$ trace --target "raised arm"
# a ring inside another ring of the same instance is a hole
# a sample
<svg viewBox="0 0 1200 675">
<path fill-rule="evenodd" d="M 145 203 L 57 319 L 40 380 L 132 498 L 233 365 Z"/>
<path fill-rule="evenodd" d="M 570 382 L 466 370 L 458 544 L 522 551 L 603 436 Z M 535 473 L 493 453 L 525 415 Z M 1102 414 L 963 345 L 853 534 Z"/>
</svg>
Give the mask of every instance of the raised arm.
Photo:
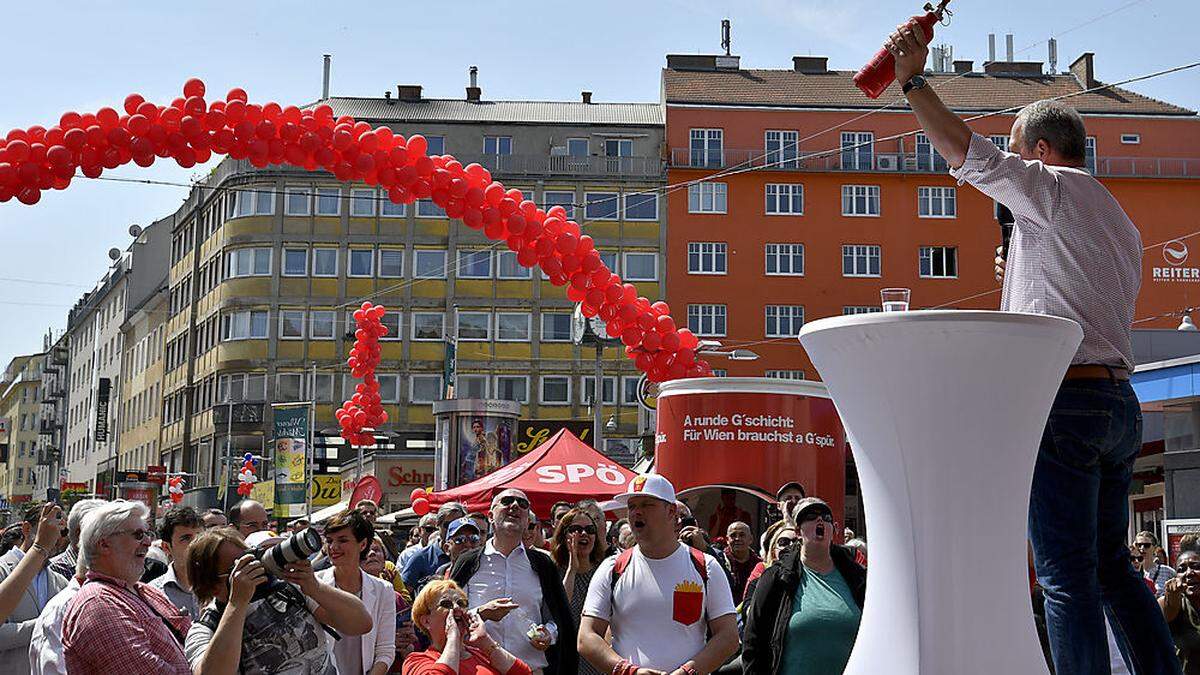
<svg viewBox="0 0 1200 675">
<path fill-rule="evenodd" d="M 910 105 L 930 142 L 952 167 L 956 168 L 962 165 L 966 158 L 972 132 L 960 118 L 946 107 L 930 86 L 910 91 L 907 97 Z M 928 40 L 922 28 L 915 20 L 897 27 L 897 31 L 890 36 L 885 46 L 894 56 L 897 82 L 903 85 L 913 77 L 924 72 L 928 53 L 927 44 Z"/>
<path fill-rule="evenodd" d="M 34 542 L 20 561 L 0 583 L 0 622 L 6 621 L 20 602 L 26 590 L 39 572 L 44 566 L 61 535 L 62 523 L 62 509 L 53 503 L 47 503 L 42 508 Z M 24 636 L 26 643 L 33 624 L 32 619 Z M 22 630 L 13 625 L 9 632 L 18 632 Z"/>
</svg>

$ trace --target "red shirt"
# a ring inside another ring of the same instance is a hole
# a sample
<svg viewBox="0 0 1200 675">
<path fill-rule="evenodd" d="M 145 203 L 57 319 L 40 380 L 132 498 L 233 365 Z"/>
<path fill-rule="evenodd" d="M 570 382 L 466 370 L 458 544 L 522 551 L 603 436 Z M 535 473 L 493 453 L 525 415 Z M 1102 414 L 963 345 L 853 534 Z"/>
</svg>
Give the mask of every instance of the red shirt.
<svg viewBox="0 0 1200 675">
<path fill-rule="evenodd" d="M 531 668 L 519 659 L 515 659 L 512 667 L 505 673 L 501 673 L 493 668 L 480 651 L 467 647 L 468 657 L 461 659 L 457 672 L 444 664 L 436 663 L 442 653 L 432 647 L 424 652 L 415 652 L 406 657 L 403 667 L 402 675 L 531 675 Z"/>
<path fill-rule="evenodd" d="M 190 619 L 170 602 L 159 590 L 142 583 L 130 584 L 123 580 L 90 571 L 83 585 L 69 604 L 62 625 L 62 640 L 65 663 L 69 672 L 75 675 L 122 673 L 190 674 L 191 670 L 180 642 L 164 622 L 164 617 L 181 636 L 186 636 L 191 624 Z"/>
</svg>

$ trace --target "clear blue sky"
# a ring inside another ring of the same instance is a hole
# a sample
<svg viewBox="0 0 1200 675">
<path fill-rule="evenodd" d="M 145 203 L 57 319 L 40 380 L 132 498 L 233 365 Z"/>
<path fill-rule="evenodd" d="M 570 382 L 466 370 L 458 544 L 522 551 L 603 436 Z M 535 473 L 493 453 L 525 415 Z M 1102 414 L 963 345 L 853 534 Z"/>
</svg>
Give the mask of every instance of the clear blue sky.
<svg viewBox="0 0 1200 675">
<path fill-rule="evenodd" d="M 212 0 L 202 3 L 22 3 L 6 9 L 4 49 L 8 66 L 0 74 L 0 134 L 13 126 L 53 125 L 63 111 L 118 107 L 126 94 L 136 91 L 159 103 L 170 102 L 186 79 L 196 75 L 208 82 L 210 97 L 242 85 L 256 102 L 306 103 L 320 96 L 322 53 L 333 53 L 332 94 L 378 97 L 398 83 L 420 83 L 430 97 L 463 97 L 469 65 L 479 65 L 484 98 L 575 100 L 582 89 L 592 90 L 597 101 L 658 101 L 660 69 L 668 52 L 717 52 L 722 17 L 733 21 L 733 45 L 745 68 L 788 68 L 795 54 L 827 55 L 833 69 L 859 68 L 897 23 L 919 10 L 923 0 L 729 0 L 615 0 L 607 2 L 363 2 L 350 4 Z M 0 359 L 38 350 L 47 327 L 64 328 L 67 309 L 104 274 L 109 247 L 126 247 L 130 223 L 144 224 L 173 211 L 187 194 L 185 189 L 78 180 L 66 191 L 48 194 L 33 208 L 10 202 L 0 206 L 0 309 L 6 318 L 0 331 Z M 1078 25 L 1129 4 L 1131 0 L 1012 0 L 1002 3 L 955 0 L 952 26 L 938 29 L 938 39 L 954 46 L 956 59 L 985 60 L 988 33 L 1014 33 L 1017 50 L 1033 44 L 1018 59 L 1046 60 L 1046 38 L 1058 35 L 1060 71 L 1085 50 L 1096 52 L 1096 76 L 1107 83 L 1200 59 L 1196 36 L 1200 6 L 1195 0 L 1144 0 L 1085 26 Z M 1200 69 L 1132 85 L 1133 90 L 1195 110 L 1200 108 Z M 105 175 L 184 181 L 193 173 L 165 163 L 149 169 L 125 168 Z"/>
</svg>

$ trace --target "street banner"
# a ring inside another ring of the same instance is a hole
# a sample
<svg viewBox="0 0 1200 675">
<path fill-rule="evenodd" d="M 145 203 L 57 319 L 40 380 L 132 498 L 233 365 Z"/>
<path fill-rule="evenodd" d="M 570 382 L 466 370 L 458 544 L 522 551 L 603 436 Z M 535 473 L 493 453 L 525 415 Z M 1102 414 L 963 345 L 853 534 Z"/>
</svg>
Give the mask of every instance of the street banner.
<svg viewBox="0 0 1200 675">
<path fill-rule="evenodd" d="M 293 516 L 291 505 L 305 505 L 307 488 L 306 463 L 308 449 L 307 438 L 309 426 L 309 404 L 301 405 L 273 405 L 274 430 L 275 502 L 281 506 L 281 516 Z"/>
<path fill-rule="evenodd" d="M 342 489 L 340 474 L 326 475 L 313 475 L 310 490 L 312 508 L 322 508 L 334 505 L 341 501 Z"/>
</svg>

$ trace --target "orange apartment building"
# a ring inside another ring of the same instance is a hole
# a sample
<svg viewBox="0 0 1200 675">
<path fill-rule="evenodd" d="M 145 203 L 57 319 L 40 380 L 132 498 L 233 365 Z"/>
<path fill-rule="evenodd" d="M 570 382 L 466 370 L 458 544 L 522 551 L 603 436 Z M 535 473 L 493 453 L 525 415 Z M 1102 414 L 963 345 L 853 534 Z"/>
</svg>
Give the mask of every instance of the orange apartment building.
<svg viewBox="0 0 1200 675">
<path fill-rule="evenodd" d="M 795 337 L 803 321 L 879 308 L 882 287 L 910 287 L 913 307 L 998 308 L 1000 294 L 991 263 L 1000 238 L 994 202 L 968 185 L 957 186 L 923 136 L 881 139 L 920 128 L 903 101 L 867 117 L 864 113 L 902 96 L 896 84 L 874 102 L 853 87 L 851 71 L 829 71 L 823 57 L 795 57 L 792 70 L 740 69 L 737 56 L 669 55 L 662 76 L 670 186 L 743 166 L 756 168 L 669 193 L 666 294 L 678 323 L 731 346 L 747 345 L 762 357 L 757 361 L 713 362 L 730 376 L 818 377 Z M 1146 250 L 1137 318 L 1155 317 L 1200 303 L 1200 117 L 1193 111 L 1118 88 L 1067 98 L 1084 116 L 1088 131 L 1088 166 L 1120 201 L 1141 231 Z M 1092 53 L 1079 57 L 1066 73 L 1046 74 L 1038 62 L 988 62 L 980 72 L 968 61 L 954 61 L 954 72 L 934 72 L 927 77 L 948 105 L 965 117 L 1097 87 Z M 973 121 L 974 130 L 1006 146 L 1013 113 Z M 1181 318 L 1177 315 L 1140 322 L 1138 328 L 1175 328 Z"/>
</svg>

